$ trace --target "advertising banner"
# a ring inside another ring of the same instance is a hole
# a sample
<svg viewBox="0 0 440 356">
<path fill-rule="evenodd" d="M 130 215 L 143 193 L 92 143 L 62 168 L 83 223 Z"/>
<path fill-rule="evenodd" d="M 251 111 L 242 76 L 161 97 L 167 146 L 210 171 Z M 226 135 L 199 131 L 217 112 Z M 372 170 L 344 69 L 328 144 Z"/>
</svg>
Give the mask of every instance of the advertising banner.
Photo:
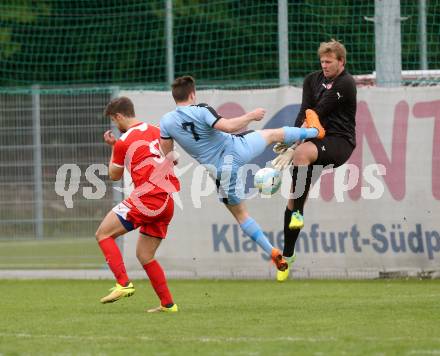
<svg viewBox="0 0 440 356">
<path fill-rule="evenodd" d="M 435 88 L 359 88 L 358 92 L 357 123 L 357 146 L 348 163 L 334 170 L 325 170 L 311 191 L 305 207 L 305 225 L 296 244 L 297 260 L 293 268 L 293 275 L 299 278 L 316 277 L 372 278 L 383 272 L 404 271 L 412 273 L 438 271 L 440 266 L 440 91 Z M 181 181 L 182 191 L 175 195 L 175 211 L 168 236 L 159 248 L 157 256 L 170 278 L 272 278 L 275 270 L 268 257 L 250 238 L 245 236 L 232 216 L 218 199 L 215 185 L 204 169 L 181 149 L 176 147 L 181 156 L 176 172 Z M 197 91 L 197 102 L 210 104 L 224 118 L 239 116 L 257 107 L 264 107 L 268 111 L 263 121 L 251 123 L 247 129 L 254 130 L 293 125 L 301 103 L 302 89 L 290 87 L 264 90 L 230 91 Z M 259 223 L 274 246 L 283 249 L 283 218 L 291 183 L 290 171 L 285 170 L 280 191 L 271 197 L 262 197 L 252 188 L 252 176 L 258 168 L 268 165 L 275 155 L 270 147 L 250 164 L 247 183 L 250 194 L 246 204 L 252 217 Z M 157 126 L 161 116 L 175 108 L 170 92 L 121 92 L 134 101 L 137 118 Z M 142 269 L 135 257 L 137 232 L 124 236 L 124 254 L 129 270 Z"/>
</svg>

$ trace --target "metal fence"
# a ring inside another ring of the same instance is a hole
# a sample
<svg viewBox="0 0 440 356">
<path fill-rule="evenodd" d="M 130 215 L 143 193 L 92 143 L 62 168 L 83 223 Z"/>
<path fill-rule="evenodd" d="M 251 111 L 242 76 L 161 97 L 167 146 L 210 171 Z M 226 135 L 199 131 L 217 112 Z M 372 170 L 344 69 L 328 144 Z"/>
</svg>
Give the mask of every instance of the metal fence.
<svg viewBox="0 0 440 356">
<path fill-rule="evenodd" d="M 58 0 L 54 1 L 0 1 L 0 86 L 28 86 L 36 83 L 44 86 L 110 85 L 164 89 L 175 76 L 192 74 L 200 84 L 218 88 L 254 88 L 292 84 L 300 85 L 304 76 L 311 71 L 320 68 L 316 52 L 319 43 L 335 38 L 343 42 L 348 50 L 347 70 L 354 75 L 377 73 L 378 85 L 399 85 L 400 70 L 440 70 L 440 48 L 438 38 L 440 31 L 440 0 L 294 0 L 259 0 L 249 1 L 227 0 L 195 1 L 151 0 L 133 0 L 126 3 L 115 2 Z"/>
<path fill-rule="evenodd" d="M 86 2 L 53 2 L 51 13 L 39 12 L 30 22 L 26 21 L 29 8 L 23 4 L 9 18 L 0 16 L 0 23 L 13 35 L 0 37 L 0 82 L 6 85 L 27 85 L 35 82 L 49 85 L 119 85 L 134 88 L 156 88 L 162 91 L 175 75 L 192 74 L 206 87 L 261 87 L 268 83 L 272 86 L 300 83 L 304 74 L 317 68 L 316 47 L 320 41 L 335 37 L 344 41 L 349 53 L 349 70 L 357 74 L 371 72 L 376 67 L 377 73 L 364 76 L 365 84 L 402 85 L 408 83 L 440 83 L 439 67 L 439 1 L 364 0 L 357 2 L 337 1 L 333 4 L 323 0 L 290 2 L 283 0 L 244 2 L 220 0 L 200 4 L 158 0 L 154 2 L 137 1 L 131 6 L 107 8 L 108 21 L 96 25 L 94 7 Z M 103 108 L 113 94 L 112 89 L 41 89 L 0 87 L 0 267 L 34 267 L 36 257 L 42 260 L 40 267 L 75 267 L 80 260 L 83 266 L 96 266 L 103 262 L 92 237 L 103 215 L 122 197 L 102 171 L 86 171 L 91 164 L 107 165 L 110 149 L 103 143 L 102 134 L 111 124 L 102 114 Z M 105 195 L 93 197 L 98 179 L 105 185 Z M 63 28 L 75 41 L 58 41 Z M 82 49 L 77 56 L 69 56 L 71 43 Z M 0 5 L 5 14 L 12 9 L 7 3 Z M 117 43 L 105 41 L 109 30 Z M 61 241 L 75 244 L 58 250 Z M 400 69 L 423 70 L 405 75 Z M 89 254 L 98 256 L 96 260 L 81 260 Z M 133 18 L 123 12 L 136 16 L 136 24 L 126 25 Z M 65 170 L 57 184 L 57 174 L 63 166 Z M 89 59 L 91 45 L 97 57 Z M 74 201 L 67 205 L 65 191 Z M 98 176 L 94 183 L 85 173 Z M 195 12 L 191 21 L 187 21 L 188 12 Z M 76 31 L 71 32 L 70 22 L 75 22 Z M 61 30 L 48 31 L 47 26 Z M 121 47 L 119 55 L 112 52 Z M 91 199 L 84 196 L 91 192 Z M 130 44 L 127 49 L 121 44 Z"/>
<path fill-rule="evenodd" d="M 109 94 L 95 93 L 83 94 L 42 94 L 36 91 L 28 94 L 0 94 L 0 162 L 1 166 L 0 183 L 0 240 L 64 238 L 76 238 L 89 236 L 98 222 L 113 203 L 112 187 L 105 175 L 100 177 L 108 188 L 103 199 L 85 199 L 83 190 L 87 187 L 96 188 L 84 177 L 88 166 L 95 163 L 107 164 L 110 150 L 102 139 L 102 133 L 110 127 L 110 123 L 102 114 L 103 108 L 109 99 Z M 62 196 L 56 193 L 55 185 L 57 172 L 63 164 L 77 165 L 78 169 L 67 170 L 66 183 L 78 188 L 73 195 L 74 207 L 68 209 Z M 80 170 L 80 181 L 75 181 Z"/>
</svg>

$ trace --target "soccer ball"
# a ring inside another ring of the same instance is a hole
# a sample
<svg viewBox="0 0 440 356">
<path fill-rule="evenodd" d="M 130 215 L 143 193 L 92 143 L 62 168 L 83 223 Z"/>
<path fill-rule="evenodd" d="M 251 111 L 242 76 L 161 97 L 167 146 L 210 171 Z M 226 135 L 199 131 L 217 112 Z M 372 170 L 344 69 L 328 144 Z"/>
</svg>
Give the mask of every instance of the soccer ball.
<svg viewBox="0 0 440 356">
<path fill-rule="evenodd" d="M 254 177 L 254 186 L 258 189 L 261 194 L 266 195 L 272 195 L 276 193 L 279 189 L 281 185 L 281 177 L 280 172 L 272 168 L 266 167 L 258 170 Z"/>
</svg>

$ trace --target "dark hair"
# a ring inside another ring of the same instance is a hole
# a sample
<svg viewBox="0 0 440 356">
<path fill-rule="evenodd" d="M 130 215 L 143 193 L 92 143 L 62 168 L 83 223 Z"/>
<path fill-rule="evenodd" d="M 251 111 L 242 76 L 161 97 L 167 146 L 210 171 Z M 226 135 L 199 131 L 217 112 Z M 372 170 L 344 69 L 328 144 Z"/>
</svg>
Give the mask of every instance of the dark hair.
<svg viewBox="0 0 440 356">
<path fill-rule="evenodd" d="M 126 117 L 130 118 L 135 117 L 134 105 L 133 104 L 131 100 L 127 97 L 119 97 L 111 100 L 107 105 L 104 111 L 104 116 L 109 117 L 107 116 L 112 116 L 118 114 L 118 113 Z"/>
<path fill-rule="evenodd" d="M 176 102 L 182 102 L 188 100 L 189 96 L 192 92 L 195 92 L 195 81 L 193 77 L 189 76 L 183 76 L 175 79 L 171 87 L 172 87 L 172 93 L 173 97 Z"/>
</svg>

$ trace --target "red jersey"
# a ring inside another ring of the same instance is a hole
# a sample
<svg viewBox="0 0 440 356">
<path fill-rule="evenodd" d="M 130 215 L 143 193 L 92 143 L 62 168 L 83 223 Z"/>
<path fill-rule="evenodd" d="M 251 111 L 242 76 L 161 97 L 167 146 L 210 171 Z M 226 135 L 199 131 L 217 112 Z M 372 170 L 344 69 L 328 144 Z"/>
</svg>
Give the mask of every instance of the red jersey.
<svg viewBox="0 0 440 356">
<path fill-rule="evenodd" d="M 175 177 L 173 169 L 174 164 L 170 161 L 161 156 L 159 147 L 160 129 L 146 123 L 139 123 L 129 128 L 119 139 L 114 145 L 112 163 L 118 167 L 126 167 L 130 174 L 138 196 L 150 195 L 176 192 L 180 190 L 179 180 Z"/>
</svg>

